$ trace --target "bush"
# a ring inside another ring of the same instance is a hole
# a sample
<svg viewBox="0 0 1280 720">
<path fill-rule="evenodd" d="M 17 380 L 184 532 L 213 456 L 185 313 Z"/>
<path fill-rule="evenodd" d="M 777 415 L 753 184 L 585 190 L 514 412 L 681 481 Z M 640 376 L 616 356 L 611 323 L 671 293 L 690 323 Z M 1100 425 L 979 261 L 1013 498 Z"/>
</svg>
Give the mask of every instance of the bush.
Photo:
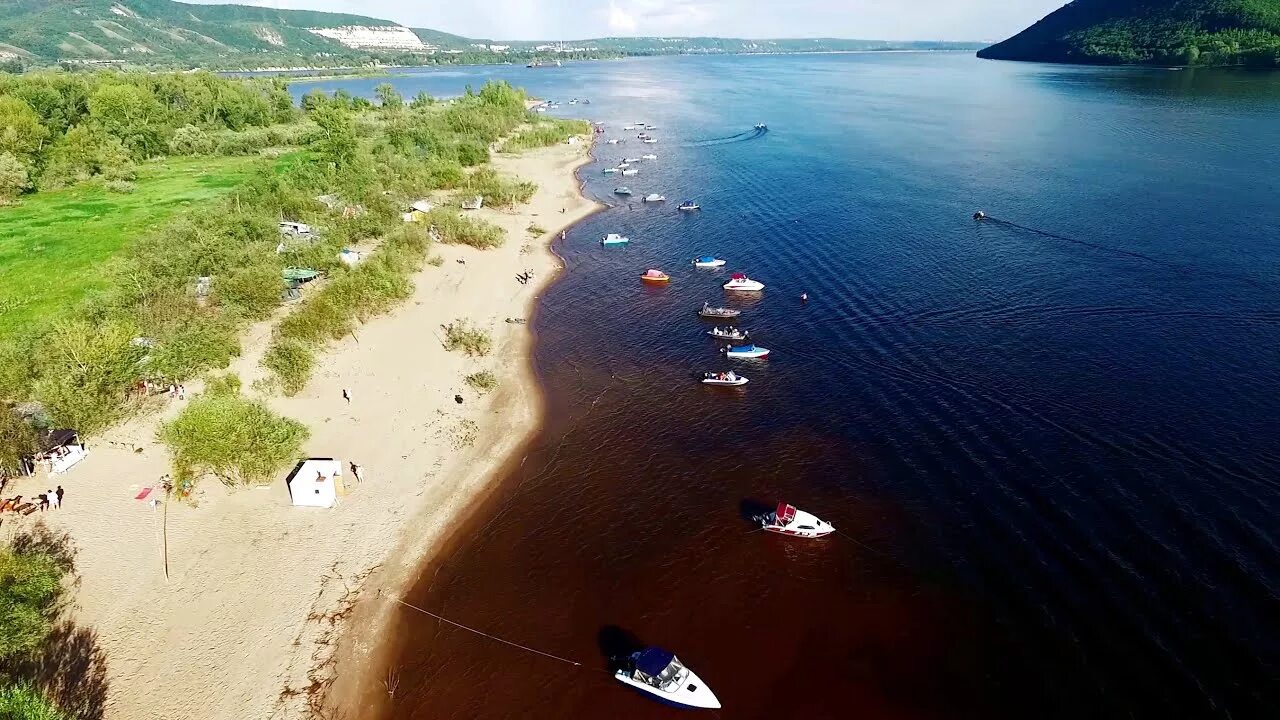
<svg viewBox="0 0 1280 720">
<path fill-rule="evenodd" d="M 60 426 L 75 428 L 85 434 L 91 434 L 107 427 L 122 417 L 124 404 L 129 389 L 141 373 L 139 363 L 147 349 L 132 342 L 137 333 L 132 326 L 119 321 L 94 324 L 79 320 L 56 323 L 40 342 L 36 362 L 40 372 L 35 385 L 35 396 L 43 403 Z"/>
<path fill-rule="evenodd" d="M 557 119 L 541 121 L 529 128 L 519 132 L 504 142 L 498 150 L 503 153 L 517 152 L 525 150 L 563 144 L 572 136 L 581 135 L 590 135 L 591 127 L 586 121 Z"/>
<path fill-rule="evenodd" d="M 481 371 L 465 376 L 464 381 L 465 383 L 478 391 L 484 393 L 491 391 L 497 387 L 498 383 L 497 377 L 491 371 Z"/>
<path fill-rule="evenodd" d="M 149 358 L 145 366 L 147 374 L 154 379 L 164 380 L 185 379 L 209 368 L 225 368 L 240 352 L 237 328 L 230 321 L 216 317 L 197 317 L 189 319 L 152 348 Z"/>
<path fill-rule="evenodd" d="M 279 382 L 282 391 L 288 396 L 292 396 L 303 390 L 308 382 L 315 363 L 314 353 L 310 346 L 300 340 L 277 337 L 269 348 L 262 361 L 264 367 L 271 371 Z"/>
<path fill-rule="evenodd" d="M 547 230 L 536 223 L 532 223 L 525 229 L 529 234 L 538 237 L 546 234 Z"/>
<path fill-rule="evenodd" d="M 501 247 L 505 241 L 504 232 L 501 228 L 486 222 L 459 215 L 445 209 L 437 209 L 428 214 L 428 220 L 441 242 L 448 244 L 460 244 L 482 249 Z"/>
<path fill-rule="evenodd" d="M 280 265 L 273 263 L 262 265 L 253 265 L 233 270 L 221 277 L 216 278 L 213 284 L 214 296 L 219 304 L 238 317 L 250 320 L 260 320 L 266 318 L 281 304 L 284 285 Z"/>
<path fill-rule="evenodd" d="M 277 415 L 265 406 L 235 394 L 217 393 L 197 397 L 173 420 L 162 425 L 158 432 L 158 439 L 169 447 L 173 457 L 174 475 L 180 479 L 193 479 L 203 474 L 212 474 L 229 486 L 269 483 L 280 470 L 298 457 L 310 433 L 304 424 Z"/>
<path fill-rule="evenodd" d="M 444 346 L 446 350 L 451 351 L 460 350 L 469 356 L 487 356 L 491 350 L 492 342 L 490 334 L 485 330 L 470 327 L 468 321 L 459 319 L 445 327 L 445 339 Z"/>
<path fill-rule="evenodd" d="M 170 153 L 177 155 L 198 156 L 211 154 L 215 148 L 215 142 L 204 130 L 193 125 L 186 125 L 176 130 L 174 135 L 169 142 Z"/>
<path fill-rule="evenodd" d="M 437 254 L 430 257 L 427 262 L 430 265 L 434 267 L 439 267 L 443 266 L 444 262 L 444 258 L 440 255 Z"/>
<path fill-rule="evenodd" d="M 68 569 L 66 565 L 47 553 L 36 551 L 18 551 L 11 547 L 0 547 L 0 642 L 0 661 L 5 663 L 25 658 L 38 649 L 50 632 L 62 589 L 62 580 Z"/>
<path fill-rule="evenodd" d="M 537 184 L 516 179 L 506 179 L 490 168 L 481 168 L 466 177 L 460 186 L 460 195 L 465 196 L 482 195 L 486 205 L 493 207 L 510 207 L 516 204 L 528 202 L 537 190 Z"/>
<path fill-rule="evenodd" d="M 69 716 L 62 713 L 29 682 L 7 683 L 0 686 L 0 718 L 7 720 L 70 720 Z"/>
<path fill-rule="evenodd" d="M 0 203 L 8 202 L 31 187 L 30 179 L 26 165 L 13 155 L 6 152 L 0 155 Z"/>
<path fill-rule="evenodd" d="M 108 191 L 123 194 L 129 194 L 137 190 L 137 186 L 132 181 L 117 179 L 112 179 L 105 182 L 104 186 Z"/>
</svg>

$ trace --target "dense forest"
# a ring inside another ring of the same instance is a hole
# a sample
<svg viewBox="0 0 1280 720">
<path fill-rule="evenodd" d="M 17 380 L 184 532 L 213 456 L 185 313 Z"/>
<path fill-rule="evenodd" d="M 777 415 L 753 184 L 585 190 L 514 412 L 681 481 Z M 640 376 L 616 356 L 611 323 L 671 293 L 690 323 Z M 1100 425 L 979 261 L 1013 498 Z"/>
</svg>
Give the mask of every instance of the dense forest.
<svg viewBox="0 0 1280 720">
<path fill-rule="evenodd" d="M 1016 36 L 978 52 L 979 58 L 1098 64 L 1212 65 L 1238 65 L 1262 68 L 1280 68 L 1280 0 L 1075 0 Z"/>
</svg>

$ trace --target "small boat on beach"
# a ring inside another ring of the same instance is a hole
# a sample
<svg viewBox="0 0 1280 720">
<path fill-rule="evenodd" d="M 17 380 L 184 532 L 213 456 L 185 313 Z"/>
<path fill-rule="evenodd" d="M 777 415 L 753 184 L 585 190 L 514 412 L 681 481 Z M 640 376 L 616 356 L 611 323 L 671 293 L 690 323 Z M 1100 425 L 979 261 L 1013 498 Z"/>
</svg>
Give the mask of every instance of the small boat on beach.
<svg viewBox="0 0 1280 720">
<path fill-rule="evenodd" d="M 719 386 L 739 386 L 747 384 L 749 382 L 748 378 L 738 375 L 732 371 L 721 373 L 705 372 L 701 381 L 703 384 Z"/>
<path fill-rule="evenodd" d="M 638 174 L 638 170 L 633 168 L 625 169 L 621 172 L 625 176 L 634 176 Z"/>
<path fill-rule="evenodd" d="M 819 538 L 833 533 L 836 529 L 830 524 L 809 513 L 799 510 L 795 507 L 784 502 L 779 502 L 775 511 L 762 516 L 758 518 L 763 529 L 770 532 L 798 537 L 811 538 Z"/>
<path fill-rule="evenodd" d="M 733 340 L 745 340 L 750 336 L 748 332 L 731 326 L 721 327 L 718 326 L 707 332 L 707 334 L 715 338 Z"/>
<path fill-rule="evenodd" d="M 624 245 L 629 243 L 629 238 L 616 233 L 610 233 L 602 237 L 601 244 L 605 246 L 616 245 Z"/>
<path fill-rule="evenodd" d="M 737 346 L 729 345 L 724 348 L 725 356 L 732 359 L 764 359 L 768 357 L 770 353 L 769 349 L 757 346 L 753 344 Z"/>
<path fill-rule="evenodd" d="M 632 191 L 628 188 L 624 186 L 614 188 L 613 192 L 617 195 L 628 196 L 632 194 Z"/>
<path fill-rule="evenodd" d="M 716 258 L 711 256 L 701 256 L 693 260 L 692 263 L 695 267 L 704 268 L 716 268 L 724 266 L 726 262 L 725 260 Z"/>
<path fill-rule="evenodd" d="M 670 282 L 670 276 L 660 270 L 654 269 L 650 269 L 640 276 L 643 283 L 655 285 L 664 285 Z"/>
<path fill-rule="evenodd" d="M 700 210 L 700 205 L 691 200 L 685 200 L 678 206 L 678 210 L 688 212 Z"/>
<path fill-rule="evenodd" d="M 736 318 L 741 315 L 741 311 L 736 309 L 720 307 L 713 307 L 708 303 L 704 302 L 704 306 L 697 312 L 701 317 L 708 318 Z"/>
<path fill-rule="evenodd" d="M 749 278 L 744 273 L 734 273 L 729 281 L 723 285 L 723 289 L 729 291 L 752 292 L 764 290 L 764 284 Z"/>
<path fill-rule="evenodd" d="M 663 202 L 665 201 L 665 196 L 655 193 L 653 193 L 646 196 L 643 200 L 646 203 Z"/>
<path fill-rule="evenodd" d="M 657 158 L 656 154 L 645 154 L 640 157 L 645 160 L 656 160 Z"/>
</svg>

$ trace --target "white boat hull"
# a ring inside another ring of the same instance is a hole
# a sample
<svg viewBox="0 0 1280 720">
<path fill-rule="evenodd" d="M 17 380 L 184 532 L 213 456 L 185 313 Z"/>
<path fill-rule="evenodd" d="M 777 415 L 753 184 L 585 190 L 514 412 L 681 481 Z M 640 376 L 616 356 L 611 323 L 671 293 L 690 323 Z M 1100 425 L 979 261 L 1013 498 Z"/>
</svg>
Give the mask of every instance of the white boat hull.
<svg viewBox="0 0 1280 720">
<path fill-rule="evenodd" d="M 726 352 L 726 356 L 732 359 L 763 359 L 768 357 L 771 351 L 761 348 L 748 352 Z"/>
<path fill-rule="evenodd" d="M 736 281 L 732 280 L 723 285 L 723 289 L 727 291 L 752 292 L 761 291 L 765 288 L 764 284 L 754 280 Z"/>
<path fill-rule="evenodd" d="M 723 380 L 708 378 L 704 378 L 702 381 L 703 384 L 714 386 L 734 387 L 743 386 L 749 382 L 748 378 L 743 377 L 739 377 L 734 380 Z"/>
<path fill-rule="evenodd" d="M 725 260 L 718 259 L 708 262 L 694 261 L 694 266 L 701 268 L 716 268 L 724 266 L 727 262 Z"/>
<path fill-rule="evenodd" d="M 615 679 L 644 693 L 669 704 L 693 709 L 718 709 L 723 706 L 715 695 L 697 675 L 690 670 L 677 689 L 668 692 L 639 681 L 635 680 L 624 671 L 619 670 L 615 675 Z"/>
<path fill-rule="evenodd" d="M 796 509 L 795 517 L 790 523 L 783 525 L 778 523 L 776 513 L 769 513 L 762 522 L 762 529 L 768 532 L 794 537 L 807 538 L 811 539 L 825 537 L 835 532 L 834 526 L 809 513 Z"/>
<path fill-rule="evenodd" d="M 638 174 L 638 171 L 634 169 L 627 169 L 622 171 L 622 175 L 627 176 L 634 176 Z"/>
</svg>

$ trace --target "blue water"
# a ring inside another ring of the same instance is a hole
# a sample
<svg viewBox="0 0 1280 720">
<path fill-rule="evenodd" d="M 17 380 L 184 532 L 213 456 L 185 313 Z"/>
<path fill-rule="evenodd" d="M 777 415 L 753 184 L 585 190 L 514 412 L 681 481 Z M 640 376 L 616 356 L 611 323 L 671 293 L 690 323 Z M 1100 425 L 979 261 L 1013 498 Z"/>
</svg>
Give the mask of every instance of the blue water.
<svg viewBox="0 0 1280 720">
<path fill-rule="evenodd" d="M 550 397 L 546 428 L 457 545 L 414 592 L 415 603 L 602 670 L 611 628 L 675 650 L 719 693 L 727 717 L 1280 717 L 1280 568 L 1276 532 L 1280 489 L 1280 76 L 1221 71 L 1082 68 L 987 62 L 960 55 L 849 55 L 662 59 L 573 64 L 560 69 L 464 68 L 394 77 L 403 94 L 453 95 L 488 78 L 506 78 L 541 97 L 592 99 L 557 112 L 602 121 L 626 146 L 597 145 L 598 163 L 581 171 L 589 192 L 615 206 L 579 225 L 559 247 L 568 269 L 538 307 L 536 366 Z M 661 717 L 665 712 L 593 671 L 579 671 L 407 615 L 391 643 L 404 679 L 390 712 L 398 717 Z M 739 391 L 699 387 L 692 373 L 729 368 L 693 312 L 706 300 L 743 308 L 740 324 L 774 354 L 767 362 L 731 362 L 752 383 Z M 833 521 L 846 535 L 810 544 L 750 532 L 750 508 L 783 498 Z M 757 299 L 728 299 L 718 286 L 737 269 L 768 285 Z M 654 151 L 636 177 L 604 176 L 601 167 Z M 642 145 L 620 126 L 638 120 L 659 125 L 657 145 Z M 371 94 L 379 79 L 299 84 Z M 651 266 L 673 275 L 669 288 L 643 288 L 636 276 Z M 710 253 L 730 260 L 724 271 L 694 270 L 689 259 Z M 769 133 L 736 142 L 707 142 L 747 131 L 767 121 Z M 600 248 L 607 231 L 631 236 L 629 248 Z M 610 193 L 620 183 L 637 192 L 630 205 Z M 687 196 L 704 207 L 683 215 L 673 206 Z M 646 192 L 664 193 L 666 205 L 639 204 Z M 974 222 L 977 208 L 998 221 Z"/>
</svg>

